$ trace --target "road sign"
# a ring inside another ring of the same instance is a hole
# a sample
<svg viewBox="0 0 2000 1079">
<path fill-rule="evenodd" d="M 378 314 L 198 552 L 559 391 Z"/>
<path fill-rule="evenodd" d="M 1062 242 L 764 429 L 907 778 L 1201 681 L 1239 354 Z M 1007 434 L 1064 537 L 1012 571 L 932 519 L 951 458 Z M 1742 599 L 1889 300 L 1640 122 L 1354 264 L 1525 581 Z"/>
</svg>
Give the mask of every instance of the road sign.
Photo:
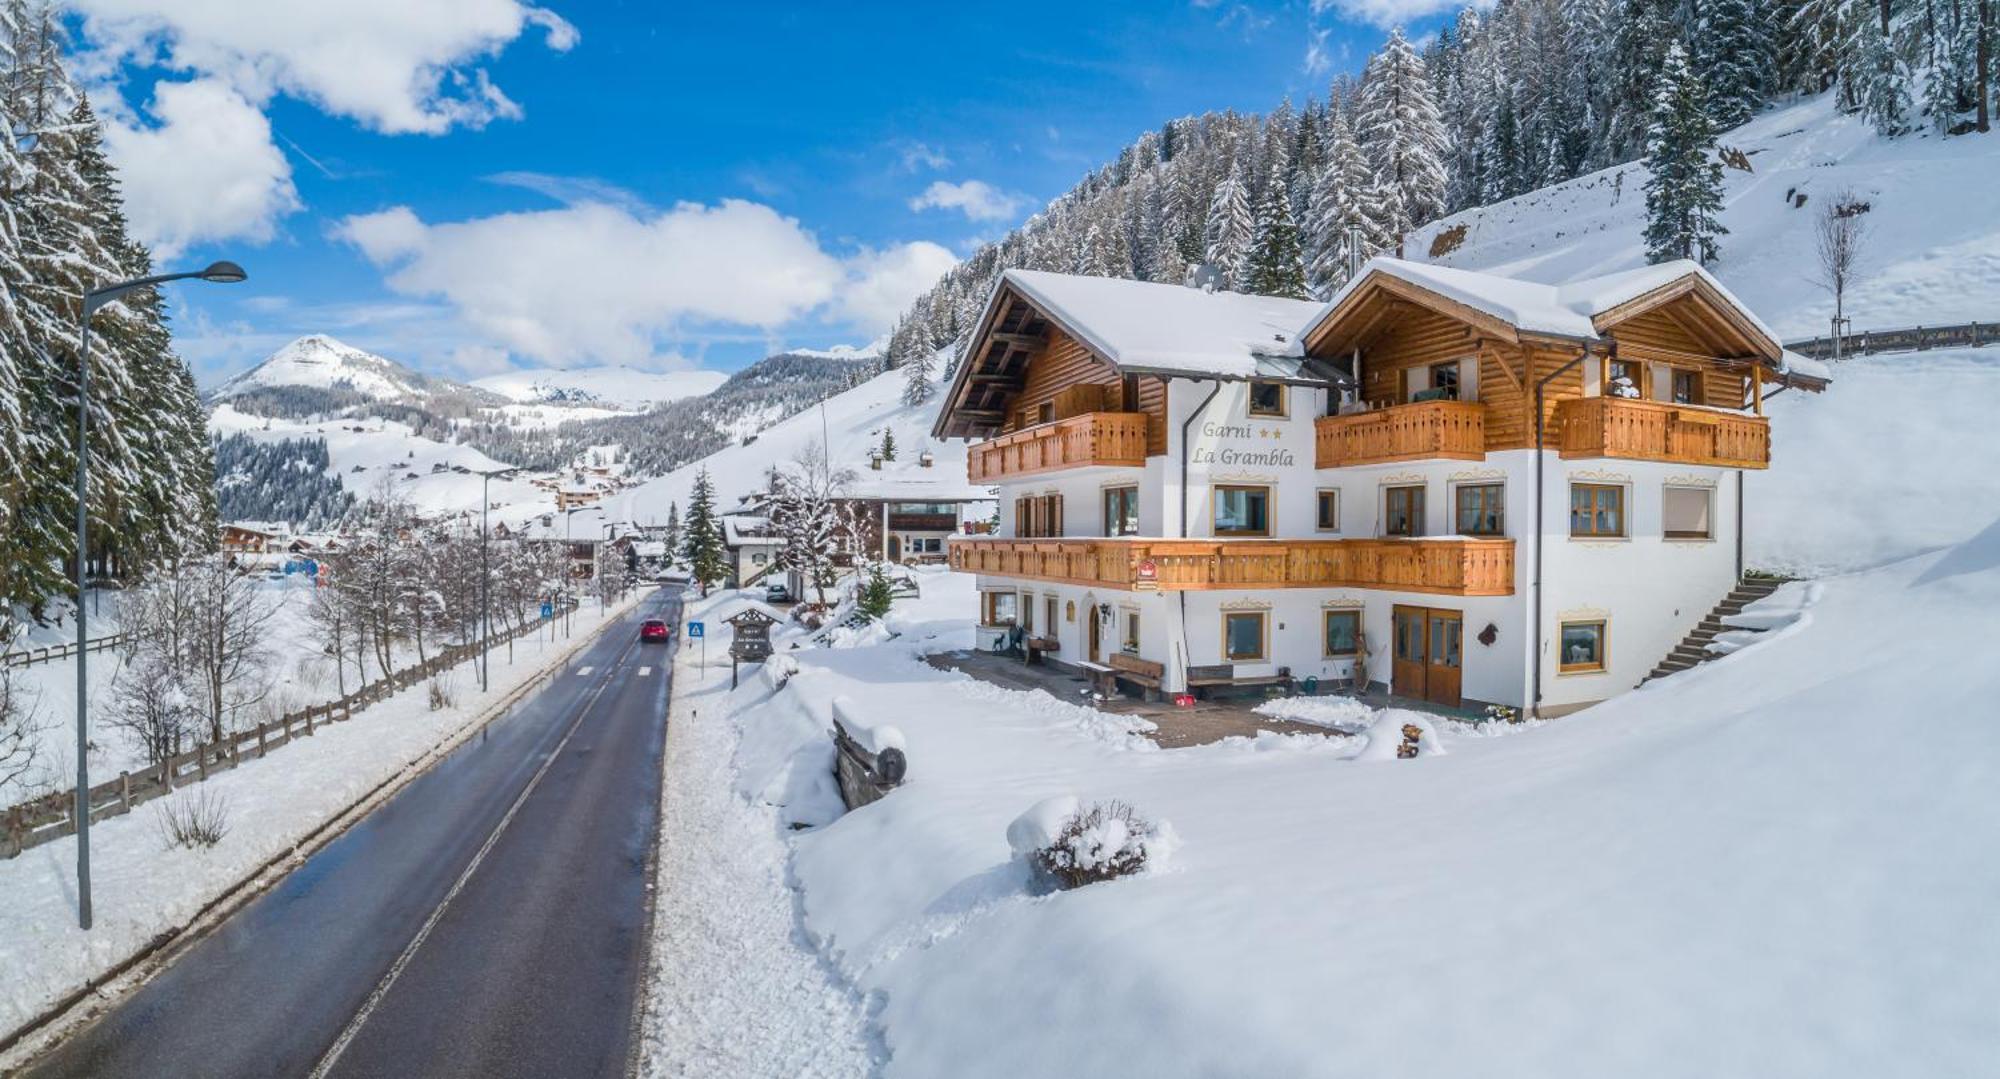
<svg viewBox="0 0 2000 1079">
<path fill-rule="evenodd" d="M 552 618 L 553 614 L 553 603 L 545 600 L 541 605 L 540 612 L 541 618 L 545 620 Z"/>
<path fill-rule="evenodd" d="M 699 621 L 691 621 L 688 625 L 688 637 L 700 639 L 705 637 L 704 628 L 704 624 Z"/>
</svg>

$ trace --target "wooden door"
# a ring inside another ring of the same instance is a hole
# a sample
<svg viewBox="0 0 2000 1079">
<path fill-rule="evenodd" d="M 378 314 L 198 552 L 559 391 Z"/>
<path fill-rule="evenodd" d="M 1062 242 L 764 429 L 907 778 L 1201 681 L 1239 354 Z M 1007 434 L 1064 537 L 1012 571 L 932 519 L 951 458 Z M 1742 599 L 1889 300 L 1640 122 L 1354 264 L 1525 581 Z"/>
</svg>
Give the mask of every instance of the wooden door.
<svg viewBox="0 0 2000 1079">
<path fill-rule="evenodd" d="M 1393 649 L 1391 691 L 1395 695 L 1421 699 L 1425 697 L 1426 677 L 1428 665 L 1427 655 L 1426 608 L 1398 606 L 1393 607 Z"/>
<path fill-rule="evenodd" d="M 1426 682 L 1425 700 L 1455 708 L 1460 704 L 1462 675 L 1462 613 L 1457 611 L 1430 609 L 1427 613 L 1428 628 Z"/>
<path fill-rule="evenodd" d="M 1096 606 L 1093 604 L 1084 606 L 1083 613 L 1088 624 L 1088 658 L 1091 663 L 1101 663 L 1101 623 Z"/>
</svg>

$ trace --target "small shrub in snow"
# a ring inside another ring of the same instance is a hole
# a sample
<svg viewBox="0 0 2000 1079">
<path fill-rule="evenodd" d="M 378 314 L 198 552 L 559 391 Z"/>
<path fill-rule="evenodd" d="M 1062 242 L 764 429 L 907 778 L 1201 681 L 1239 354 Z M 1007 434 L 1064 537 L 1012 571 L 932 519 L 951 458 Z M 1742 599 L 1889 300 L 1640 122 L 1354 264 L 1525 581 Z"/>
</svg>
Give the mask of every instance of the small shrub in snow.
<svg viewBox="0 0 2000 1079">
<path fill-rule="evenodd" d="M 193 849 L 213 847 L 225 837 L 228 831 L 228 804 L 225 798 L 204 788 L 197 789 L 169 799 L 159 808 L 158 817 L 162 833 L 170 847 Z"/>
<path fill-rule="evenodd" d="M 1162 862 L 1173 846 L 1171 829 L 1164 825 L 1156 827 L 1123 802 L 1115 801 L 1095 803 L 1068 818 L 1052 841 L 1035 853 L 1036 865 L 1066 889 L 1133 875 Z"/>
<path fill-rule="evenodd" d="M 428 684 L 428 705 L 431 712 L 452 707 L 455 702 L 455 695 L 451 686 L 443 678 L 432 678 Z"/>
</svg>

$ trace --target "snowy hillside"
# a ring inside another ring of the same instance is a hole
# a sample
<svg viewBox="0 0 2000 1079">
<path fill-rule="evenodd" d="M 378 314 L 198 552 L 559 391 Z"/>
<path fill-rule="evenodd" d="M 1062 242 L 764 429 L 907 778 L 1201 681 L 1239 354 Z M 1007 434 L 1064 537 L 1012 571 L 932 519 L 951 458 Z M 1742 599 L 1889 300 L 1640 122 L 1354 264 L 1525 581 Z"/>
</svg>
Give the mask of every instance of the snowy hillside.
<svg viewBox="0 0 2000 1079">
<path fill-rule="evenodd" d="M 1847 190 L 1869 205 L 1859 276 L 1845 303 L 1855 331 L 2000 318 L 2000 138 L 1912 134 L 1885 140 L 1858 117 L 1838 113 L 1827 94 L 1765 113 L 1720 137 L 1720 146 L 1742 151 L 1753 172 L 1725 167 L 1722 256 L 1708 268 L 1786 339 L 1826 334 L 1833 309 L 1832 297 L 1816 284 L 1813 223 L 1819 210 Z M 1405 247 L 1412 259 L 1557 283 L 1644 265 L 1645 166 L 1633 163 L 1596 172 L 1507 201 L 1453 215 L 1415 230 Z"/>
<path fill-rule="evenodd" d="M 669 401 L 708 394 L 723 384 L 728 375 L 712 370 L 650 371 L 621 366 L 566 369 L 535 369 L 509 372 L 473 380 L 472 385 L 487 389 L 518 403 L 562 402 L 598 406 L 612 409 L 638 411 Z"/>
<path fill-rule="evenodd" d="M 906 382 L 903 370 L 890 370 L 826 400 L 824 408 L 810 407 L 761 431 L 747 444 L 735 444 L 612 498 L 612 516 L 641 523 L 665 522 L 670 504 L 678 504 L 684 514 L 696 474 L 705 466 L 711 473 L 723 509 L 735 504 L 739 497 L 764 488 L 767 473 L 821 443 L 823 428 L 835 467 L 852 469 L 866 479 L 869 450 L 881 443 L 884 428 L 893 432 L 898 454 L 895 472 L 912 471 L 920 453 L 928 449 L 936 459 L 919 477 L 963 487 L 967 479 L 966 444 L 961 441 L 938 442 L 928 436 L 943 394 L 922 406 L 910 407 L 901 402 Z"/>
<path fill-rule="evenodd" d="M 462 384 L 423 375 L 395 361 L 345 344 L 329 335 L 315 334 L 292 341 L 250 370 L 227 380 L 210 395 L 210 401 L 228 400 L 266 390 L 296 389 L 338 391 L 376 402 L 420 405 L 442 393 L 492 398 Z"/>
</svg>

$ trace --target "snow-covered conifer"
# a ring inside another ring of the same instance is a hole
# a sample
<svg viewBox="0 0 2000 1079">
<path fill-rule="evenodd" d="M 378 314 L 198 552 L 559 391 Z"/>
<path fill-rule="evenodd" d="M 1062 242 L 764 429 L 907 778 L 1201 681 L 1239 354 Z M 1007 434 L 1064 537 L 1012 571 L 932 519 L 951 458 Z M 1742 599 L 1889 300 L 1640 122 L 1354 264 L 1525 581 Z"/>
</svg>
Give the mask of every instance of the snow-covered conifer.
<svg viewBox="0 0 2000 1079">
<path fill-rule="evenodd" d="M 1647 226 L 1645 233 L 1649 256 L 1655 262 L 1685 257 L 1705 264 L 1717 256 L 1716 237 L 1727 233 L 1717 218 L 1721 208 L 1722 167 L 1715 152 L 1715 125 L 1710 117 L 1705 89 L 1688 65 L 1686 54 L 1677 43 L 1669 47 L 1656 92 L 1653 123 L 1649 132 L 1646 163 L 1652 174 L 1646 184 Z"/>
</svg>

